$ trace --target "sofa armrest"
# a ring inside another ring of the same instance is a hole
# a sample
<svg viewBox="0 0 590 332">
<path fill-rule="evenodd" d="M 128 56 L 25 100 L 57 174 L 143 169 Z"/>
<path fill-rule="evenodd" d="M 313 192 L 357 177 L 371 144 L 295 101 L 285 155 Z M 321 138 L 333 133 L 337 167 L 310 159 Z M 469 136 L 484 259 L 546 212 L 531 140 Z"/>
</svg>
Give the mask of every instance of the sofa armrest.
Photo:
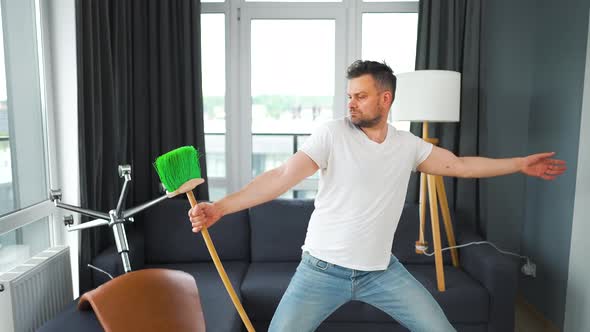
<svg viewBox="0 0 590 332">
<path fill-rule="evenodd" d="M 123 265 L 120 254 L 118 253 L 115 245 L 112 245 L 97 255 L 92 261 L 92 265 L 93 265 L 109 273 L 114 277 L 116 277 L 124 273 Z M 128 239 L 129 253 L 129 258 L 132 271 L 138 270 L 144 268 L 145 263 L 144 250 L 144 240 L 142 235 L 135 231 Z M 92 273 L 93 287 L 97 287 L 102 284 L 108 281 L 109 277 L 103 273 L 92 269 Z"/>
<path fill-rule="evenodd" d="M 488 291 L 490 298 L 490 307 L 489 314 L 488 331 L 512 331 L 514 328 L 515 302 L 518 284 L 518 279 L 519 263 L 518 259 L 512 256 L 502 254 L 488 244 L 482 244 L 480 245 L 472 245 L 465 247 L 459 249 L 460 261 L 460 265 L 464 271 L 482 284 Z M 464 244 L 476 241 L 485 241 L 482 237 L 472 232 L 465 231 L 461 233 L 460 244 Z"/>
</svg>

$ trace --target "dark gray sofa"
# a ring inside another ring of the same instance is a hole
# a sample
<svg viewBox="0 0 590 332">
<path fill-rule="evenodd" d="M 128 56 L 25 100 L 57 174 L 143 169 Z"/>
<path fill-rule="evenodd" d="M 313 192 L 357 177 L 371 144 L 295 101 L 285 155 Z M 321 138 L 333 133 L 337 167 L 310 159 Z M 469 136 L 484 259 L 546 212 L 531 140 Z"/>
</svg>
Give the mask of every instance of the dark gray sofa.
<svg viewBox="0 0 590 332">
<path fill-rule="evenodd" d="M 313 200 L 282 200 L 278 199 L 253 208 L 226 216 L 209 230 L 228 275 L 257 331 L 266 331 L 273 314 L 298 264 L 309 218 L 313 210 Z M 418 232 L 418 207 L 414 204 L 406 204 L 394 238 L 393 253 L 406 267 L 434 296 L 457 331 L 514 331 L 514 303 L 516 295 L 518 275 L 518 261 L 499 253 L 489 246 L 471 246 L 459 249 L 461 269 L 452 268 L 449 252 L 445 252 L 446 292 L 438 292 L 433 258 L 415 254 L 414 245 Z M 154 267 L 184 270 L 194 276 L 198 285 L 208 331 L 244 331 L 241 321 L 214 268 L 201 236 L 191 233 L 187 215 L 188 201 L 174 198 L 150 209 L 136 221 L 142 223 L 143 234 L 130 234 L 131 257 L 133 270 Z M 408 331 L 381 311 L 361 302 L 350 302 L 340 308 L 319 327 L 317 331 Z M 40 331 L 100 331 L 100 326 L 93 313 L 81 313 L 75 310 L 75 301 L 59 315 L 42 327 Z M 93 260 L 94 265 L 118 275 L 122 270 L 120 259 L 112 247 Z M 453 216 L 458 244 L 483 240 L 466 226 L 466 220 Z M 101 273 L 94 273 L 96 287 L 107 280 Z M 431 243 L 430 227 L 427 227 L 426 238 Z M 448 244 L 443 237 L 443 247 Z"/>
</svg>

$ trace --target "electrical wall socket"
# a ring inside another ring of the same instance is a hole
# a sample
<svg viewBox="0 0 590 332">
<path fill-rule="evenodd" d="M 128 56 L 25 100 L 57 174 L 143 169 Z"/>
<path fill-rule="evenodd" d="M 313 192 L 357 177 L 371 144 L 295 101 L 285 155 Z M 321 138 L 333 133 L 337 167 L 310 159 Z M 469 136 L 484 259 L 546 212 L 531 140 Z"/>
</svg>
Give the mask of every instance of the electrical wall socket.
<svg viewBox="0 0 590 332">
<path fill-rule="evenodd" d="M 524 274 L 528 276 L 530 276 L 534 278 L 536 277 L 536 264 L 531 261 L 527 259 L 527 262 L 522 266 L 521 271 Z"/>
</svg>

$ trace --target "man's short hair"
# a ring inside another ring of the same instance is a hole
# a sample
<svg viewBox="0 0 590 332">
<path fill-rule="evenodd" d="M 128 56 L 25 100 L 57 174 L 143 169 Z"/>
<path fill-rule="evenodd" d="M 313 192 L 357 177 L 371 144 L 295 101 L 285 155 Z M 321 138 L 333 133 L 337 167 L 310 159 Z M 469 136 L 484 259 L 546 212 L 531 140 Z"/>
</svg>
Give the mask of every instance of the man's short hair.
<svg viewBox="0 0 590 332">
<path fill-rule="evenodd" d="M 396 77 L 393 73 L 393 71 L 385 62 L 367 61 L 357 60 L 350 65 L 347 70 L 347 79 L 357 78 L 363 75 L 370 74 L 375 81 L 377 88 L 382 91 L 385 90 L 389 90 L 395 97 L 396 83 Z"/>
</svg>

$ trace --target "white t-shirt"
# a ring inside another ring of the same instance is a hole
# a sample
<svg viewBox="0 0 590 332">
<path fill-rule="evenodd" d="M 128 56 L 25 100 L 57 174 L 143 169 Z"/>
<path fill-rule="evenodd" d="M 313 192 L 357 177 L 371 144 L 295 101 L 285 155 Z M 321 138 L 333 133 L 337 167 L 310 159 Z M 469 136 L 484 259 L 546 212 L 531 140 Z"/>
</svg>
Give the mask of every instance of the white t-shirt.
<svg viewBox="0 0 590 332">
<path fill-rule="evenodd" d="M 369 139 L 364 132 L 353 124 L 348 117 L 328 122 L 321 126 L 305 141 L 300 150 L 309 156 L 320 168 L 319 188 L 315 201 L 315 208 L 309 223 L 303 250 L 322 260 L 351 269 L 366 271 L 385 270 L 390 260 L 393 238 L 403 207 L 411 172 L 428 157 L 432 149 L 432 144 L 426 142 L 409 132 L 399 131 L 389 124 L 385 142 L 377 143 Z"/>
</svg>

